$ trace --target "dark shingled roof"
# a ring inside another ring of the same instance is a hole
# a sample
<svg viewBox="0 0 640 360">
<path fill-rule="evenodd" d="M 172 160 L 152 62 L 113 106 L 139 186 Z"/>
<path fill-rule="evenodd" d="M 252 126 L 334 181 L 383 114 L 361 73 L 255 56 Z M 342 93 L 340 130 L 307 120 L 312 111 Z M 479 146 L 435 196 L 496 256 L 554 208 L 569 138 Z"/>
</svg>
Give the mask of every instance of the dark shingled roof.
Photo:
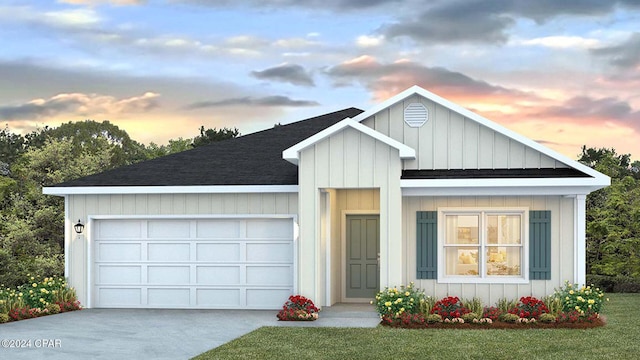
<svg viewBox="0 0 640 360">
<path fill-rule="evenodd" d="M 130 165 L 55 185 L 53 187 L 116 186 L 180 186 L 203 185 L 298 185 L 298 167 L 282 159 L 282 151 L 344 119 L 360 114 L 363 110 L 352 108 L 343 110 L 231 139 L 210 144 L 186 151 Z"/>
</svg>

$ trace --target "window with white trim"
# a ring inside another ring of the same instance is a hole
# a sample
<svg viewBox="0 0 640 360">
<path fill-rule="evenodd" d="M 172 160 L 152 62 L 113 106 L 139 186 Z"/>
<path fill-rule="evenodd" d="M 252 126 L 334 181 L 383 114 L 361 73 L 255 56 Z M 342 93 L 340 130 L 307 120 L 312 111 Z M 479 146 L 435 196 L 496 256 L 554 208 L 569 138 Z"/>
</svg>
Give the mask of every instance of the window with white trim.
<svg viewBox="0 0 640 360">
<path fill-rule="evenodd" d="M 490 282 L 494 279 L 504 280 L 510 278 L 516 280 L 525 278 L 526 250 L 527 241 L 525 228 L 527 213 L 525 209 L 457 210 L 441 210 L 440 218 L 442 222 L 439 227 L 440 249 L 441 279 L 453 280 L 458 279 L 466 281 L 476 279 L 481 282 Z"/>
</svg>

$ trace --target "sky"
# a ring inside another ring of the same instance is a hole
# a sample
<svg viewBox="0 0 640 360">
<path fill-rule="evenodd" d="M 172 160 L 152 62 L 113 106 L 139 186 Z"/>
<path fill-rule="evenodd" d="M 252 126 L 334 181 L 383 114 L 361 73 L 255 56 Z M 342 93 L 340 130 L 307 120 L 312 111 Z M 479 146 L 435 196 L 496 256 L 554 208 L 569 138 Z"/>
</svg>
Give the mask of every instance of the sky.
<svg viewBox="0 0 640 360">
<path fill-rule="evenodd" d="M 0 123 L 11 131 L 24 134 L 39 128 L 88 119 L 113 122 L 138 142 L 163 144 L 178 137 L 189 138 L 198 135 L 199 127 L 236 127 L 244 134 L 350 107 L 364 110 L 416 84 L 575 159 L 583 146 L 615 148 L 619 154 L 630 153 L 635 161 L 640 159 L 640 0 L 245 0 L 4 0 L 0 4 Z"/>
</svg>

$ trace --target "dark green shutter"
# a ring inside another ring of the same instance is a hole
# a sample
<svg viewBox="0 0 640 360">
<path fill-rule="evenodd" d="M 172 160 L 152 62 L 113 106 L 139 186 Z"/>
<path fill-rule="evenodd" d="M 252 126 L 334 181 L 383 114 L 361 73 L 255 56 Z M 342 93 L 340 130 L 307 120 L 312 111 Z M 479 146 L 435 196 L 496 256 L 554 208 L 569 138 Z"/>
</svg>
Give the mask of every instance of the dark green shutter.
<svg viewBox="0 0 640 360">
<path fill-rule="evenodd" d="M 529 214 L 529 276 L 530 280 L 551 280 L 551 211 L 530 211 Z"/>
<path fill-rule="evenodd" d="M 417 219 L 417 279 L 437 279 L 437 211 L 418 211 L 416 215 Z"/>
</svg>

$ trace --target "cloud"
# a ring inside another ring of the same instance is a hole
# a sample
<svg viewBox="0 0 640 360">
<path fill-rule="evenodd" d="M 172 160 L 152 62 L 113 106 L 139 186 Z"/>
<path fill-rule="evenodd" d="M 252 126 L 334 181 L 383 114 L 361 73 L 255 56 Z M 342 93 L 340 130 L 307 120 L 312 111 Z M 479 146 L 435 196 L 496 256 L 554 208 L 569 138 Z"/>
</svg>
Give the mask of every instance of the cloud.
<svg viewBox="0 0 640 360">
<path fill-rule="evenodd" d="M 120 6 L 131 5 L 139 5 L 146 4 L 147 0 L 58 0 L 58 2 L 76 5 L 85 5 L 94 6 L 104 4 L 108 4 Z"/>
<path fill-rule="evenodd" d="M 606 121 L 621 124 L 632 127 L 640 131 L 640 110 L 634 110 L 628 102 L 614 97 L 595 98 L 584 96 L 576 96 L 565 101 L 559 105 L 542 108 L 531 116 L 539 115 L 550 118 L 563 118 L 572 119 L 578 122 L 600 123 Z"/>
<path fill-rule="evenodd" d="M 380 35 L 378 36 L 374 36 L 362 35 L 357 37 L 356 41 L 356 45 L 359 47 L 364 48 L 376 47 L 382 45 L 384 41 L 384 36 Z"/>
<path fill-rule="evenodd" d="M 549 48 L 562 49 L 570 48 L 589 49 L 597 46 L 601 43 L 598 39 L 588 38 L 577 36 L 549 36 L 545 37 L 542 37 L 525 40 L 516 41 L 515 45 L 534 46 L 541 46 Z"/>
<path fill-rule="evenodd" d="M 77 93 L 62 93 L 46 99 L 38 98 L 22 104 L 14 105 L 0 105 L 0 119 L 5 120 L 32 120 L 55 116 L 66 113 L 74 113 L 75 115 L 88 116 L 112 114 L 135 113 L 148 111 L 159 106 L 156 98 L 160 95 L 152 92 L 146 92 L 143 95 L 119 99 L 113 96 Z"/>
<path fill-rule="evenodd" d="M 295 64 L 290 64 L 286 63 L 260 71 L 252 71 L 251 75 L 259 79 L 266 80 L 270 80 L 288 83 L 295 85 L 312 87 L 315 86 L 313 78 L 302 66 Z"/>
<path fill-rule="evenodd" d="M 389 38 L 408 37 L 418 42 L 430 44 L 435 43 L 481 43 L 498 44 L 505 43 L 510 37 L 509 31 L 521 18 L 530 19 L 541 24 L 561 16 L 599 16 L 611 13 L 620 7 L 627 8 L 640 8 L 640 2 L 633 0 L 604 1 L 590 0 L 561 1 L 553 0 L 450 0 L 445 2 L 436 2 L 415 16 L 398 18 L 394 22 L 381 26 L 378 31 Z"/>
<path fill-rule="evenodd" d="M 319 9 L 331 9 L 354 10 L 359 10 L 376 7 L 388 4 L 400 3 L 406 0 L 250 0 L 241 3 L 245 6 L 253 7 L 279 8 L 284 7 L 297 7 Z M 232 0 L 173 0 L 177 2 L 206 6 L 218 7 L 223 6 L 237 6 L 240 2 Z"/>
<path fill-rule="evenodd" d="M 77 31 L 83 29 L 93 29 L 103 21 L 97 12 L 92 9 L 70 9 L 54 11 L 39 11 L 27 6 L 0 6 L 0 19 L 4 22 L 24 22 L 31 25 L 40 26 L 45 26 L 60 30 Z"/>
<path fill-rule="evenodd" d="M 346 85 L 354 81 L 361 83 L 375 93 L 377 99 L 384 99 L 413 85 L 418 85 L 431 90 L 442 96 L 449 96 L 459 98 L 486 97 L 490 96 L 496 100 L 502 99 L 511 101 L 531 99 L 533 95 L 489 83 L 481 80 L 477 80 L 459 72 L 452 71 L 442 67 L 429 67 L 416 62 L 402 60 L 391 63 L 382 63 L 370 56 L 361 56 L 325 70 L 325 74 L 334 80 L 336 85 Z"/>
<path fill-rule="evenodd" d="M 185 108 L 192 110 L 212 107 L 241 106 L 273 107 L 303 107 L 316 106 L 320 105 L 319 102 L 306 100 L 294 100 L 285 96 L 267 96 L 263 97 L 244 97 L 232 98 L 221 100 L 196 102 L 189 105 Z"/>
<path fill-rule="evenodd" d="M 635 32 L 629 36 L 629 38 L 623 43 L 611 46 L 592 49 L 591 52 L 595 56 L 607 59 L 612 65 L 622 68 L 632 68 L 640 66 L 640 32 Z"/>
</svg>

